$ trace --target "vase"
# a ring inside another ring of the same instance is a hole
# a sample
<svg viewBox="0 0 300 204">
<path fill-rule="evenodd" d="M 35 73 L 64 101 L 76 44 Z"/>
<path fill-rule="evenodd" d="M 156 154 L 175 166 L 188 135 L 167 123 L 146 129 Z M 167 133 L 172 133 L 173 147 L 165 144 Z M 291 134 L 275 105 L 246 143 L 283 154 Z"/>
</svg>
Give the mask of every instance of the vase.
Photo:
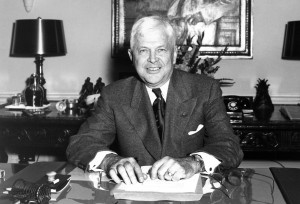
<svg viewBox="0 0 300 204">
<path fill-rule="evenodd" d="M 268 90 L 270 85 L 267 82 L 269 81 L 265 79 L 258 79 L 258 82 L 256 86 L 255 85 L 256 91 L 256 95 L 253 104 L 253 111 L 256 118 L 260 121 L 268 121 L 271 117 L 274 110 L 274 106 L 272 102 L 271 98 L 269 94 L 269 90 Z"/>
<path fill-rule="evenodd" d="M 30 81 L 31 81 L 29 86 L 25 89 L 25 94 L 26 106 L 41 107 L 43 107 L 44 98 L 44 94 L 42 86 L 39 83 L 37 79 L 37 75 L 36 74 L 32 74 Z"/>
</svg>

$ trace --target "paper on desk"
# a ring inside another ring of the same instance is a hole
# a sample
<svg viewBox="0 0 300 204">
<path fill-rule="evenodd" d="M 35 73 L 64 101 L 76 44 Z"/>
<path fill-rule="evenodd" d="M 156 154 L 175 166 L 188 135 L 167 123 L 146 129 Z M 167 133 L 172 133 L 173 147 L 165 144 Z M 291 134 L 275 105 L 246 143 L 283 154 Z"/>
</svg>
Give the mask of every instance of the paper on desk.
<svg viewBox="0 0 300 204">
<path fill-rule="evenodd" d="M 169 192 L 173 193 L 180 192 L 195 192 L 196 187 L 198 183 L 199 175 L 201 174 L 195 174 L 194 176 L 189 179 L 185 179 L 177 181 L 170 181 L 162 180 L 158 179 L 152 180 L 149 175 L 147 179 L 142 183 L 138 183 L 129 185 L 124 184 L 126 183 L 121 183 L 118 188 L 120 190 L 129 191 L 133 191 L 154 192 Z M 149 167 L 147 166 L 143 166 L 142 169 L 143 173 L 147 174 Z"/>
<path fill-rule="evenodd" d="M 200 174 L 196 174 L 189 179 L 185 179 L 178 181 L 168 181 L 157 179 L 153 180 L 149 177 L 142 183 L 133 184 L 127 185 L 124 183 L 119 184 L 112 190 L 111 194 L 113 194 L 116 199 L 145 200 L 144 201 L 169 200 L 186 201 L 199 200 L 203 194 L 201 178 Z M 147 173 L 150 167 L 148 166 L 142 166 L 143 173 Z"/>
</svg>

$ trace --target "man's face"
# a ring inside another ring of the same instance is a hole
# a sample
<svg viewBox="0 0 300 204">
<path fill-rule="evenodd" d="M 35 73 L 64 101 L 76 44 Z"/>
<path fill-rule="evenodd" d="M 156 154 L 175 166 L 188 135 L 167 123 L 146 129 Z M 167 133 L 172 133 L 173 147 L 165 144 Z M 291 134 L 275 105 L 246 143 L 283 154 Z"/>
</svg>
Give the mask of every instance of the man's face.
<svg viewBox="0 0 300 204">
<path fill-rule="evenodd" d="M 133 61 L 135 67 L 138 74 L 148 87 L 152 88 L 156 88 L 160 87 L 169 80 L 173 71 L 173 65 L 176 59 L 176 52 L 174 46 L 169 43 L 168 35 L 165 32 L 163 28 L 157 28 L 155 29 L 147 29 L 138 37 L 133 49 L 128 51 L 130 59 Z"/>
</svg>

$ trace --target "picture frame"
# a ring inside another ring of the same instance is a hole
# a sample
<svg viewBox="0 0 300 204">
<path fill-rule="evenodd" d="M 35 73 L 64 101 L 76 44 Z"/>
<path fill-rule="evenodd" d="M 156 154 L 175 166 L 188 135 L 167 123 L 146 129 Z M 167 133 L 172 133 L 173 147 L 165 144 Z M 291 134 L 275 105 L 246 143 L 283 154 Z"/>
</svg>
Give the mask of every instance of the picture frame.
<svg viewBox="0 0 300 204">
<path fill-rule="evenodd" d="M 162 15 L 170 19 L 178 32 L 177 33 L 181 32 L 181 36 L 178 34 L 178 44 L 184 44 L 188 36 L 193 37 L 193 43 L 197 43 L 198 36 L 204 34 L 200 51 L 201 56 L 215 57 L 228 45 L 228 51 L 221 57 L 224 59 L 253 59 L 252 49 L 253 29 L 252 0 L 207 0 L 206 4 L 202 5 L 203 1 L 199 0 L 112 0 L 112 57 L 116 58 L 120 58 L 128 57 L 127 51 L 129 48 L 130 31 L 135 21 L 142 16 L 155 15 Z M 226 5 L 224 8 L 224 1 Z"/>
</svg>

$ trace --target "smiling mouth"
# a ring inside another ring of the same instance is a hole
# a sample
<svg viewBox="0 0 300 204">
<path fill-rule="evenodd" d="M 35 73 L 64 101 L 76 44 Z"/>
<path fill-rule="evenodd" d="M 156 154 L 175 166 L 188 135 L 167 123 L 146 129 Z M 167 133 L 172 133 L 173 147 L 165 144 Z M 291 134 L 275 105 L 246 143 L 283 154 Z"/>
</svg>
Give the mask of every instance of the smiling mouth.
<svg viewBox="0 0 300 204">
<path fill-rule="evenodd" d="M 152 71 L 157 71 L 162 67 L 148 67 L 147 70 Z"/>
</svg>

